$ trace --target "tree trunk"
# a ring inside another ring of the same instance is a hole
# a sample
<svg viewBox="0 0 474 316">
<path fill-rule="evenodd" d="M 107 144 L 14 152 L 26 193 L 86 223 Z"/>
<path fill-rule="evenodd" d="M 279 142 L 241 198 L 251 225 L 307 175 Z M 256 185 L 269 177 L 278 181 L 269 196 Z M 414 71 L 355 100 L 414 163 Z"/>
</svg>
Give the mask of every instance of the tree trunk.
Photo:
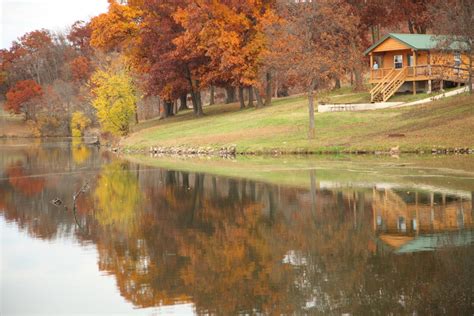
<svg viewBox="0 0 474 316">
<path fill-rule="evenodd" d="M 189 68 L 190 67 L 186 67 L 187 77 L 189 84 L 191 88 L 191 93 L 193 105 L 193 110 L 195 115 L 198 116 L 202 116 L 203 114 L 202 104 L 200 91 L 199 90 L 199 80 L 193 80 L 191 72 Z"/>
<path fill-rule="evenodd" d="M 244 92 L 244 88 L 241 86 L 240 85 L 238 89 L 239 95 L 240 109 L 244 109 L 245 107 Z"/>
<path fill-rule="evenodd" d="M 198 103 L 196 94 L 192 89 L 191 91 L 191 99 L 193 107 L 193 111 L 196 116 L 197 113 L 197 101 Z"/>
<path fill-rule="evenodd" d="M 188 109 L 187 104 L 187 94 L 182 94 L 180 97 L 180 104 L 179 111 L 182 111 Z"/>
<path fill-rule="evenodd" d="M 309 125 L 308 138 L 310 139 L 314 139 L 315 137 L 315 116 L 314 111 L 315 113 L 314 106 L 314 91 L 315 85 L 316 85 L 314 80 L 313 79 L 309 87 L 308 94 L 308 100 L 309 120 Z"/>
<path fill-rule="evenodd" d="M 336 89 L 340 89 L 341 87 L 341 80 L 338 78 L 336 78 L 335 82 L 335 86 L 334 88 Z"/>
<path fill-rule="evenodd" d="M 274 98 L 278 98 L 278 87 L 279 89 L 278 84 L 278 78 L 275 78 L 275 85 L 274 94 Z"/>
<path fill-rule="evenodd" d="M 215 88 L 212 84 L 210 87 L 210 104 L 208 105 L 214 105 L 215 103 Z"/>
<path fill-rule="evenodd" d="M 265 106 L 269 106 L 271 105 L 272 93 L 272 77 L 270 72 L 267 72 L 266 75 L 266 81 L 265 102 Z"/>
<path fill-rule="evenodd" d="M 204 114 L 203 112 L 202 105 L 202 101 L 201 92 L 199 91 L 197 91 L 196 94 L 197 105 L 195 114 L 198 116 L 202 116 Z"/>
<path fill-rule="evenodd" d="M 173 115 L 176 115 L 178 112 L 178 101 L 177 99 L 173 101 Z"/>
<path fill-rule="evenodd" d="M 262 108 L 264 106 L 262 98 L 259 90 L 257 89 L 259 88 L 254 88 L 257 104 L 256 108 Z"/>
<path fill-rule="evenodd" d="M 162 103 L 163 105 L 160 116 L 163 118 L 167 118 L 168 116 L 173 115 L 172 111 L 173 107 L 173 102 L 167 100 Z"/>
<path fill-rule="evenodd" d="M 194 87 L 191 92 L 192 101 L 193 105 L 193 110 L 195 115 L 198 116 L 202 116 L 203 114 L 201 96 L 200 91 L 197 90 L 196 91 Z"/>
<path fill-rule="evenodd" d="M 474 68 L 472 54 L 473 53 L 469 54 L 469 73 L 468 84 L 468 88 L 469 94 L 473 95 L 473 70 Z"/>
<path fill-rule="evenodd" d="M 355 85 L 353 88 L 353 90 L 358 91 L 363 91 L 364 87 L 363 86 L 363 81 L 362 70 L 360 65 L 356 65 L 354 69 L 355 81 Z"/>
<path fill-rule="evenodd" d="M 231 103 L 236 102 L 236 98 L 235 89 L 234 87 L 227 87 L 225 88 L 226 92 L 226 104 L 227 104 Z"/>
<path fill-rule="evenodd" d="M 248 107 L 254 107 L 254 103 L 253 88 L 254 87 L 250 86 L 248 88 Z"/>
<path fill-rule="evenodd" d="M 410 20 L 406 21 L 408 22 L 408 27 L 410 34 L 414 34 L 415 32 L 413 22 Z"/>
<path fill-rule="evenodd" d="M 375 25 L 371 27 L 372 43 L 373 43 L 377 42 L 380 38 L 379 30 L 379 26 L 377 25 Z"/>
</svg>

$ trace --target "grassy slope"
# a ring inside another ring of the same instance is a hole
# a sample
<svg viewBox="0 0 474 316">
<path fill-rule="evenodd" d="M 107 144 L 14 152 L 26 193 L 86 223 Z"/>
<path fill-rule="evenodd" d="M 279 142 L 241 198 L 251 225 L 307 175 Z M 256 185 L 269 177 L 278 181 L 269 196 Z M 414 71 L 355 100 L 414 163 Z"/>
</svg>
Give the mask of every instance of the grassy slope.
<svg viewBox="0 0 474 316">
<path fill-rule="evenodd" d="M 144 149 L 154 146 L 220 147 L 235 144 L 239 152 L 258 152 L 276 149 L 287 152 L 302 151 L 386 150 L 399 144 L 402 151 L 421 150 L 428 150 L 435 147 L 449 148 L 460 147 L 474 148 L 474 96 L 462 95 L 419 106 L 406 108 L 358 112 L 316 113 L 316 139 L 309 141 L 307 137 L 308 119 L 306 98 L 298 97 L 275 100 L 272 106 L 258 110 L 253 108 L 239 111 L 237 104 L 227 105 L 218 105 L 205 108 L 206 116 L 202 118 L 194 118 L 191 112 L 187 111 L 171 119 L 144 122 L 136 127 L 136 132 L 121 142 L 124 147 L 132 149 Z M 390 138 L 388 134 L 405 134 L 405 137 Z"/>
<path fill-rule="evenodd" d="M 366 91 L 360 92 L 352 92 L 350 87 L 346 87 L 339 90 L 332 91 L 326 94 L 323 99 L 325 103 L 341 104 L 348 103 L 370 103 L 370 93 Z M 430 94 L 424 92 L 414 95 L 411 93 L 397 93 L 388 100 L 390 102 L 410 102 L 429 98 L 439 94 L 447 92 L 458 89 L 457 87 L 455 88 L 446 89 L 445 92 L 434 92 Z"/>
<path fill-rule="evenodd" d="M 240 156 L 235 160 L 205 157 L 201 158 L 185 158 L 167 157 L 153 158 L 148 155 L 127 155 L 125 159 L 141 164 L 173 170 L 192 172 L 201 172 L 215 175 L 249 179 L 284 185 L 310 187 L 310 171 L 314 170 L 315 177 L 322 183 L 349 186 L 359 185 L 369 188 L 381 183 L 395 184 L 409 188 L 437 188 L 441 190 L 474 192 L 474 159 L 469 156 L 434 156 L 428 155 L 414 156 L 410 155 L 401 159 L 395 159 L 390 157 L 370 155 L 366 156 L 297 156 L 273 157 L 266 156 L 250 157 Z"/>
</svg>

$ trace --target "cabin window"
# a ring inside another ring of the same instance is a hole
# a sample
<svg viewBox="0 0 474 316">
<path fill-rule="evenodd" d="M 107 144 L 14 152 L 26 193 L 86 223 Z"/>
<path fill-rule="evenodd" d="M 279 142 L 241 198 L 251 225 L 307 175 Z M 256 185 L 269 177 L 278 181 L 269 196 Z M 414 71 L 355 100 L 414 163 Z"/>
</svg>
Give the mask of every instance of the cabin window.
<svg viewBox="0 0 474 316">
<path fill-rule="evenodd" d="M 454 70 L 455 74 L 459 74 L 460 73 L 460 69 L 462 61 L 461 58 L 461 54 L 459 53 L 455 53 L 454 56 Z"/>
<path fill-rule="evenodd" d="M 456 67 L 460 67 L 461 65 L 461 54 L 459 53 L 455 53 L 454 56 L 454 66 Z"/>
<path fill-rule="evenodd" d="M 394 58 L 394 67 L 395 69 L 399 69 L 403 68 L 403 55 L 395 55 Z"/>
<path fill-rule="evenodd" d="M 404 217 L 399 217 L 398 219 L 397 226 L 398 230 L 402 232 L 406 232 L 407 226 L 406 227 L 406 222 Z"/>
</svg>

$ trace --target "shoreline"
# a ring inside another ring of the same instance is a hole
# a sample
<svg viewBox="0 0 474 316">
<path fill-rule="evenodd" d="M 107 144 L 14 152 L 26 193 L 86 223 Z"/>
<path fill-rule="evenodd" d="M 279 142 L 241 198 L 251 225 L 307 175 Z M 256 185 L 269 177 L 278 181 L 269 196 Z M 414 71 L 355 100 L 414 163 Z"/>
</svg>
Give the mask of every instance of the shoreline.
<svg viewBox="0 0 474 316">
<path fill-rule="evenodd" d="M 324 148 L 315 150 L 306 148 L 298 148 L 288 149 L 274 148 L 255 150 L 239 150 L 236 145 L 217 147 L 204 146 L 200 147 L 176 146 L 167 147 L 163 146 L 153 146 L 149 148 L 141 147 L 136 148 L 125 146 L 117 146 L 110 144 L 97 144 L 97 137 L 82 137 L 81 141 L 84 145 L 99 146 L 108 151 L 116 153 L 135 154 L 147 154 L 159 156 L 178 156 L 182 157 L 197 156 L 222 157 L 237 156 L 307 156 L 330 155 L 362 155 L 385 156 L 389 155 L 394 156 L 402 154 L 431 155 L 474 155 L 474 147 L 436 147 L 432 148 L 426 147 L 422 147 L 418 149 L 411 149 L 393 148 L 389 150 L 385 149 L 336 149 Z M 59 140 L 72 141 L 78 138 L 67 136 L 22 136 L 18 135 L 12 136 L 0 135 L 0 140 L 30 140 L 34 141 L 53 140 Z M 90 140 L 95 140 L 95 142 L 90 142 Z"/>
<path fill-rule="evenodd" d="M 446 148 L 439 148 L 412 150 L 406 150 L 394 148 L 390 150 L 366 150 L 362 149 L 352 150 L 314 150 L 299 148 L 290 150 L 272 149 L 267 149 L 252 151 L 239 150 L 236 146 L 230 146 L 218 148 L 206 147 L 200 147 L 196 148 L 183 146 L 175 147 L 164 147 L 156 146 L 156 147 L 133 149 L 126 147 L 115 147 L 109 148 L 110 151 L 118 153 L 135 154 L 147 154 L 159 156 L 206 156 L 217 157 L 240 156 L 297 156 L 306 155 L 310 156 L 315 155 L 338 155 L 342 154 L 359 155 L 372 155 L 376 156 L 381 155 L 416 154 L 425 155 L 474 155 L 474 148 L 462 148 L 458 147 Z"/>
</svg>

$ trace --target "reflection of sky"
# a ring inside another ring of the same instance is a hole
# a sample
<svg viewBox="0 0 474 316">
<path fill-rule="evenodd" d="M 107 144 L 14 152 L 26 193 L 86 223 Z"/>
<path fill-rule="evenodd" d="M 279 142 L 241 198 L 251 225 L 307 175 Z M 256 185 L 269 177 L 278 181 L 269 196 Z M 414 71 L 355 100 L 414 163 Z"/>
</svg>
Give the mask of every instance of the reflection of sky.
<svg viewBox="0 0 474 316">
<path fill-rule="evenodd" d="M 189 304 L 176 306 L 142 310 L 133 309 L 133 305 L 125 301 L 120 295 L 116 287 L 114 277 L 101 274 L 97 266 L 98 254 L 94 246 L 81 246 L 69 239 L 59 239 L 52 241 L 44 241 L 30 238 L 23 232 L 19 232 L 15 225 L 6 223 L 4 218 L 0 215 L 1 247 L 1 289 L 0 314 L 4 315 L 17 314 L 46 314 L 51 315 L 76 313 L 83 314 L 87 313 L 104 314 L 133 313 L 162 315 L 167 314 L 193 314 L 193 305 Z"/>
</svg>

